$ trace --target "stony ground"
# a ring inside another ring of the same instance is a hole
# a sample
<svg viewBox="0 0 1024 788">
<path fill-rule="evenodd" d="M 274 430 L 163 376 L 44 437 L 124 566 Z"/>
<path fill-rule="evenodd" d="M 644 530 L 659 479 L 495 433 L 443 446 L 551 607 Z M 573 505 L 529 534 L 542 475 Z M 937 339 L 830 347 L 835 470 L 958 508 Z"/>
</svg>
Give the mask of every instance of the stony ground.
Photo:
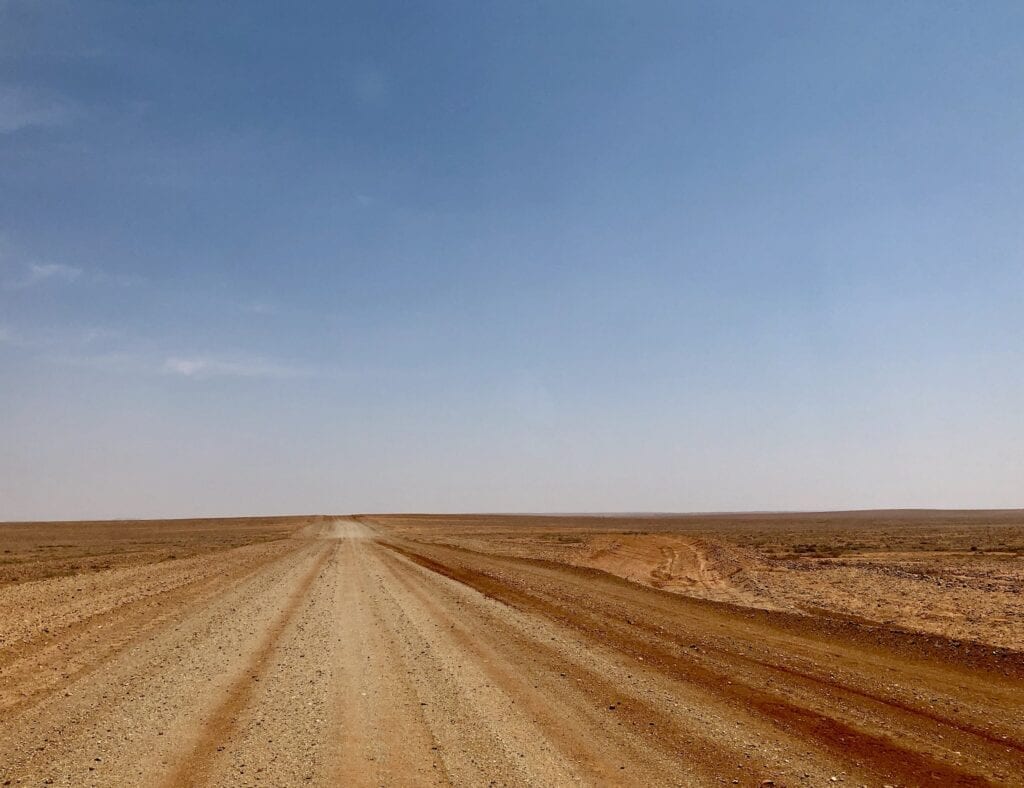
<svg viewBox="0 0 1024 788">
<path fill-rule="evenodd" d="M 663 528 L 652 543 L 662 561 L 638 580 L 548 554 L 521 556 L 502 522 L 475 528 L 446 519 L 414 522 L 393 518 L 299 518 L 159 524 L 0 526 L 4 561 L 0 584 L 0 785 L 489 785 L 1021 785 L 1024 779 L 1024 654 L 1014 649 L 812 610 L 762 609 L 685 593 L 719 583 L 714 555 L 694 535 Z M 617 540 L 608 523 L 587 530 L 574 521 L 557 534 L 578 547 L 597 537 Z M 681 536 L 697 545 L 696 557 L 672 558 L 661 539 Z M 734 550 L 763 549 L 729 538 Z M 724 577 L 722 594 L 743 584 Z M 696 571 L 692 585 L 673 580 Z"/>
<path fill-rule="evenodd" d="M 764 609 L 852 619 L 1024 651 L 1024 513 L 1017 511 L 975 512 L 902 511 L 869 513 L 858 512 L 810 515 L 731 515 L 613 518 L 556 518 L 514 516 L 400 517 L 376 518 L 409 537 L 511 556 L 539 558 L 600 569 L 641 584 L 699 598 Z"/>
</svg>

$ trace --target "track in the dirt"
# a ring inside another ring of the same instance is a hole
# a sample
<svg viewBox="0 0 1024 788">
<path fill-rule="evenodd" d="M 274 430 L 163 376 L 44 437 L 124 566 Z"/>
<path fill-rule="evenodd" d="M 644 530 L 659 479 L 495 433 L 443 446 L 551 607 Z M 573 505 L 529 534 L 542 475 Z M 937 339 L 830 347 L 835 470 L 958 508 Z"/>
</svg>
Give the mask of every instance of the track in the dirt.
<svg viewBox="0 0 1024 788">
<path fill-rule="evenodd" d="M 228 550 L 179 568 L 163 564 L 139 575 L 156 590 L 0 647 L 0 784 L 115 785 L 318 785 L 501 784 L 760 785 L 946 785 L 1024 784 L 1024 667 L 1016 654 L 955 653 L 935 639 L 843 627 L 701 602 L 634 585 L 599 572 L 394 539 L 353 520 L 340 520 L 289 540 Z"/>
</svg>

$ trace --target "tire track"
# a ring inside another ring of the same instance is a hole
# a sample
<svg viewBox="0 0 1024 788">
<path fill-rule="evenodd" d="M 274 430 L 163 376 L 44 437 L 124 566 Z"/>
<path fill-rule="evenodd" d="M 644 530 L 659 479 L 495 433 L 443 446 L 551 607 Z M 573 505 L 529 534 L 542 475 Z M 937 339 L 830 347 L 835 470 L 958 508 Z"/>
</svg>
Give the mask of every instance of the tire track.
<svg viewBox="0 0 1024 788">
<path fill-rule="evenodd" d="M 426 723 L 419 693 L 410 678 L 413 668 L 397 646 L 401 639 L 400 620 L 383 588 L 385 580 L 371 552 L 363 527 L 353 523 L 346 533 L 339 568 L 342 575 L 335 604 L 336 638 L 336 684 L 333 695 L 333 727 L 331 763 L 324 780 L 328 785 L 392 785 L 405 783 L 449 785 L 452 781 L 439 754 L 439 742 Z"/>
<path fill-rule="evenodd" d="M 480 570 L 471 565 L 455 550 L 435 548 L 428 550 L 391 544 L 387 545 L 426 568 L 461 582 L 513 607 L 574 627 L 579 632 L 598 635 L 602 641 L 650 664 L 656 664 L 673 679 L 714 689 L 720 699 L 736 708 L 754 712 L 783 731 L 796 731 L 816 742 L 816 746 L 848 760 L 856 760 L 870 766 L 871 773 L 913 783 L 924 774 L 947 785 L 978 785 L 988 783 L 985 775 L 939 758 L 934 752 L 896 741 L 890 733 L 869 732 L 858 725 L 835 718 L 834 692 L 844 688 L 835 684 L 825 696 L 817 695 L 830 709 L 826 713 L 790 700 L 788 694 L 794 689 L 735 670 L 732 665 L 720 666 L 681 652 L 680 643 L 669 635 L 660 622 L 645 626 L 636 620 L 628 622 L 609 616 L 601 598 L 593 596 L 593 588 L 587 597 L 573 597 L 574 579 L 570 572 L 560 574 L 561 584 L 555 591 L 541 590 L 536 574 L 526 583 L 512 581 L 518 567 L 529 574 L 520 561 L 504 560 L 488 564 L 501 565 L 507 577 L 491 570 Z M 989 754 L 1004 762 L 984 770 L 993 776 L 1005 768 L 1024 773 L 1012 759 L 1007 763 L 1005 747 L 1002 752 Z M 634 591 L 635 599 L 642 599 L 642 591 Z"/>
<path fill-rule="evenodd" d="M 240 676 L 230 686 L 224 699 L 205 720 L 198 740 L 164 783 L 168 786 L 193 786 L 205 784 L 206 774 L 217 754 L 220 743 L 228 738 L 240 713 L 253 693 L 253 683 L 259 681 L 265 673 L 267 663 L 285 629 L 296 614 L 337 546 L 336 543 L 326 543 L 318 549 L 313 565 L 286 600 L 281 611 L 258 643 Z"/>
<path fill-rule="evenodd" d="M 525 709 L 545 738 L 573 765 L 584 784 L 620 782 L 628 765 L 644 762 L 649 775 L 658 766 L 665 784 L 679 780 L 681 771 L 696 779 L 692 766 L 701 763 L 703 772 L 732 773 L 735 762 L 745 760 L 741 751 L 702 736 L 625 684 L 616 684 L 563 651 L 556 650 L 506 615 L 498 615 L 476 600 L 444 587 L 416 564 L 391 554 L 385 560 L 392 568 L 391 576 L 454 638 L 459 648 L 499 687 Z M 745 767 L 764 776 L 772 772 L 765 763 L 748 762 Z"/>
<path fill-rule="evenodd" d="M 284 588 L 292 587 L 316 546 L 306 541 L 299 551 L 290 550 L 258 571 L 220 591 L 163 628 L 140 639 L 89 674 L 72 683 L 64 693 L 52 693 L 0 726 L 0 779 L 71 786 L 154 785 L 164 776 L 196 729 L 195 718 L 203 716 L 209 698 L 223 690 L 223 676 L 235 673 L 251 642 L 249 627 L 270 618 L 260 608 L 272 606 Z"/>
<path fill-rule="evenodd" d="M 65 692 L 74 684 L 102 668 L 147 635 L 180 621 L 192 611 L 232 586 L 264 572 L 270 564 L 280 561 L 302 546 L 299 541 L 284 552 L 266 552 L 256 558 L 226 569 L 223 563 L 205 568 L 200 576 L 172 587 L 88 616 L 37 639 L 22 641 L 0 652 L 0 709 L 6 715 L 15 715 L 41 702 L 55 693 Z M 59 666 L 59 670 L 46 671 L 40 668 L 48 664 Z"/>
<path fill-rule="evenodd" d="M 32 696 L 8 711 L 0 730 L 0 781 L 73 786 L 172 785 L 477 785 L 609 785 L 830 784 L 834 781 L 858 784 L 1024 784 L 1019 710 L 1024 688 L 1015 673 L 965 667 L 840 635 L 763 613 L 687 600 L 586 569 L 387 538 L 352 521 L 316 522 L 291 542 L 259 548 L 244 560 L 224 554 L 204 559 L 194 570 L 163 564 L 130 575 L 148 584 L 119 596 L 109 578 L 96 580 L 103 594 L 76 607 L 86 612 L 120 599 L 131 600 L 32 641 L 0 668 L 0 687 L 14 688 L 17 675 L 32 682 Z M 31 669 L 32 656 L 46 663 L 37 676 Z"/>
</svg>

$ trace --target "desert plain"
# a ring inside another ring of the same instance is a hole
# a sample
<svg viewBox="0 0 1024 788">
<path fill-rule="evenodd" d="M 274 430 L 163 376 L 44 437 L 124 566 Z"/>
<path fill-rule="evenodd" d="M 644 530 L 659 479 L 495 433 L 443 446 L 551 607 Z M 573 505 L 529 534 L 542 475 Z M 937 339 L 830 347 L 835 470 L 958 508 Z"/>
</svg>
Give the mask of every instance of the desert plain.
<svg viewBox="0 0 1024 788">
<path fill-rule="evenodd" d="M 131 786 L 452 785 L 606 785 L 881 786 L 1024 785 L 1024 511 L 876 511 L 809 514 L 550 516 L 506 515 L 366 515 L 187 520 L 0 524 L 0 785 Z"/>
</svg>

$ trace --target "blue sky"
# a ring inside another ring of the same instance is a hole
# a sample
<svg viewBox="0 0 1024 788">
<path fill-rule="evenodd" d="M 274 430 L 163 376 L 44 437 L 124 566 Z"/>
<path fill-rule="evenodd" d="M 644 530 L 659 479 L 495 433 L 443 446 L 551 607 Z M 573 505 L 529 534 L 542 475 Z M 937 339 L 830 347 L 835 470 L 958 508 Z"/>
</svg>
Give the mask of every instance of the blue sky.
<svg viewBox="0 0 1024 788">
<path fill-rule="evenodd" d="M 736 3 L 572 2 L 348 3 L 3 1 L 0 13 L 0 519 L 335 511 L 636 511 L 1024 505 L 1024 8 L 1016 3 Z"/>
</svg>

